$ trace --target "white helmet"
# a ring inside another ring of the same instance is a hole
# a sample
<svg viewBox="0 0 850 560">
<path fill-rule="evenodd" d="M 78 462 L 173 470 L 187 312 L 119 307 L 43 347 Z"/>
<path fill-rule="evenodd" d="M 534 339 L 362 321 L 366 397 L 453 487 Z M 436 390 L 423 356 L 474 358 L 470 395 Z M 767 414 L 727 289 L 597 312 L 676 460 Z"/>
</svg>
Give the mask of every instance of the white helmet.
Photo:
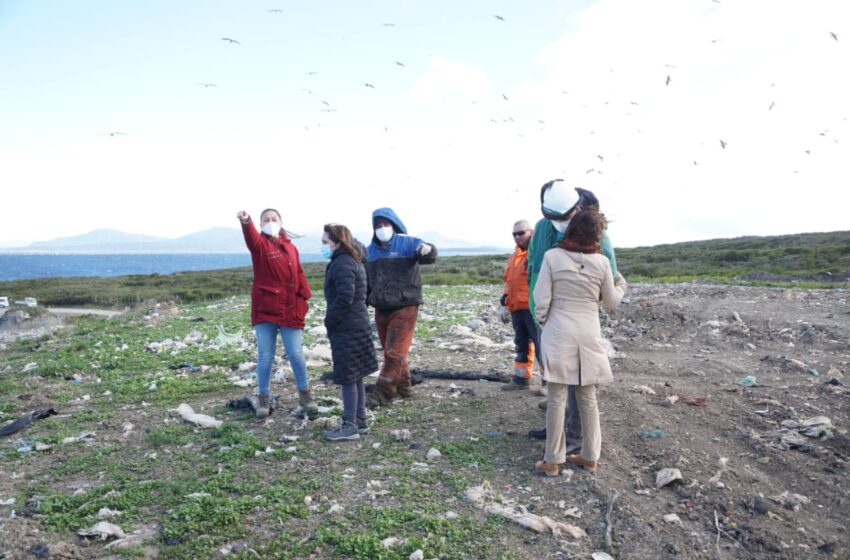
<svg viewBox="0 0 850 560">
<path fill-rule="evenodd" d="M 570 187 L 561 179 L 555 179 L 544 184 L 541 190 L 541 210 L 544 216 L 549 219 L 561 220 L 580 202 L 580 196 L 577 189 Z"/>
</svg>

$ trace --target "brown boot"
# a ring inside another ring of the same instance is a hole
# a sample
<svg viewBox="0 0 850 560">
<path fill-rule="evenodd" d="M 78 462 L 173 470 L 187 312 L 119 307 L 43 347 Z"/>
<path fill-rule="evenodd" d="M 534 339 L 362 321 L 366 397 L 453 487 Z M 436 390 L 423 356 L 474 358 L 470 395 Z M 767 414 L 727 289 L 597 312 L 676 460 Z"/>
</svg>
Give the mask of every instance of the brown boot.
<svg viewBox="0 0 850 560">
<path fill-rule="evenodd" d="M 396 395 L 394 387 L 384 383 L 383 384 L 380 379 L 374 386 L 372 391 L 367 393 L 366 404 L 369 408 L 374 408 L 388 405 Z"/>
<path fill-rule="evenodd" d="M 597 462 L 584 459 L 579 455 L 572 454 L 566 456 L 566 461 L 583 469 L 590 472 L 595 472 L 597 468 Z"/>
<path fill-rule="evenodd" d="M 299 398 L 299 404 L 302 410 L 311 420 L 317 417 L 319 413 L 318 408 L 312 398 L 310 389 L 298 390 Z"/>
<path fill-rule="evenodd" d="M 398 396 L 404 399 L 409 398 L 413 396 L 412 389 L 412 382 L 409 373 L 405 373 L 398 381 L 396 385 L 396 389 Z"/>
<path fill-rule="evenodd" d="M 271 413 L 270 396 L 267 392 L 266 394 L 260 394 L 257 398 L 255 409 L 255 418 L 264 418 L 268 417 Z"/>
</svg>

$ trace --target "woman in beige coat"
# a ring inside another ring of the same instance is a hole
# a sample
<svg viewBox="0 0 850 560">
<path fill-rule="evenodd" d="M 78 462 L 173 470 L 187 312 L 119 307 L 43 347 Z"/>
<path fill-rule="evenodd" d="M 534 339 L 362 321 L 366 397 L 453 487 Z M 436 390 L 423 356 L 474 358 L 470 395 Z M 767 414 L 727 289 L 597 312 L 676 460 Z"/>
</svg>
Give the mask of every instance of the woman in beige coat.
<svg viewBox="0 0 850 560">
<path fill-rule="evenodd" d="M 561 463 L 569 462 L 591 471 L 596 469 L 601 449 L 601 431 L 596 396 L 596 386 L 613 380 L 607 353 L 603 346 L 599 318 L 599 300 L 609 308 L 617 307 L 624 294 L 627 284 L 620 274 L 613 280 L 609 261 L 600 251 L 599 243 L 606 225 L 605 217 L 595 207 L 580 211 L 570 220 L 564 239 L 554 248 L 546 252 L 540 273 L 533 293 L 536 318 L 542 327 L 542 363 L 548 385 L 547 436 L 544 459 L 535 464 L 535 470 L 551 476 L 558 475 Z M 566 444 L 563 424 L 568 385 L 575 385 L 582 428 L 583 443 L 580 455 L 566 455 Z"/>
</svg>

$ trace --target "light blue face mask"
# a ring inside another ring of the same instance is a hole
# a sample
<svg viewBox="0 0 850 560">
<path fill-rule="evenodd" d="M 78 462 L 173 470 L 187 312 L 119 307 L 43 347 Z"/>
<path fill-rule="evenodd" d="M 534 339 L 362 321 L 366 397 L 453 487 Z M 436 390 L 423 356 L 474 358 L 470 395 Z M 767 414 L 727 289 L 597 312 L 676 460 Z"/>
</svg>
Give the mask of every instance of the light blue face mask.
<svg viewBox="0 0 850 560">
<path fill-rule="evenodd" d="M 321 254 L 324 258 L 329 259 L 331 258 L 333 252 L 330 247 L 329 245 L 323 244 L 320 249 Z"/>
</svg>

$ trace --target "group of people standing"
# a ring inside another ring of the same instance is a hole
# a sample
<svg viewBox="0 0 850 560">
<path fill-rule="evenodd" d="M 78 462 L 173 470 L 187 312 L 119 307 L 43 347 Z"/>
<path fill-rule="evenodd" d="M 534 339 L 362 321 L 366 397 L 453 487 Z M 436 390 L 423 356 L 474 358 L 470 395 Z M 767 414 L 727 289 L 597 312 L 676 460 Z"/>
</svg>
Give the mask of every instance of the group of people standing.
<svg viewBox="0 0 850 560">
<path fill-rule="evenodd" d="M 500 298 L 500 317 L 514 327 L 516 353 L 511 381 L 502 390 L 529 389 L 535 360 L 542 373 L 546 400 L 546 427 L 529 431 L 530 436 L 547 440 L 544 457 L 533 468 L 544 475 L 556 476 L 566 462 L 594 472 L 601 452 L 601 432 L 596 394 L 597 385 L 612 382 L 612 374 L 599 323 L 599 302 L 614 309 L 625 294 L 626 282 L 618 272 L 613 247 L 607 235 L 607 223 L 592 192 L 570 187 L 560 179 L 544 183 L 540 193 L 542 217 L 532 228 L 526 219 L 515 222 L 512 234 L 517 246 L 505 269 L 505 289 Z M 373 235 L 368 248 L 355 239 L 346 225 L 325 224 L 322 239 L 322 255 L 329 260 L 323 285 L 327 306 L 324 322 L 331 345 L 334 382 L 342 387 L 343 415 L 338 427 L 325 433 L 327 440 L 354 440 L 369 431 L 365 406 L 384 406 L 396 398 L 410 398 L 412 388 L 408 360 L 419 307 L 423 302 L 419 265 L 436 262 L 437 247 L 409 234 L 392 208 L 378 208 L 372 214 Z M 295 376 L 300 406 L 309 416 L 318 413 L 311 395 L 301 339 L 311 291 L 290 234 L 282 227 L 280 212 L 270 208 L 261 212 L 259 233 L 246 211 L 237 213 L 254 268 L 251 319 L 258 340 L 258 393 L 254 403 L 257 416 L 266 417 L 271 410 L 269 383 L 278 332 Z M 379 370 L 367 307 L 374 307 L 376 324 L 384 359 L 374 388 L 368 395 L 362 378 Z"/>
<path fill-rule="evenodd" d="M 355 440 L 370 429 L 366 421 L 367 396 L 363 378 L 379 370 L 366 303 L 375 308 L 375 320 L 384 357 L 377 383 L 368 397 L 374 407 L 384 405 L 397 397 L 406 398 L 412 396 L 408 357 L 422 296 L 419 264 L 434 263 L 438 254 L 435 246 L 408 234 L 403 223 L 391 208 L 378 208 L 372 214 L 373 237 L 368 248 L 354 238 L 348 227 L 338 224 L 326 224 L 323 229 L 321 252 L 328 260 L 323 287 L 327 305 L 324 323 L 331 346 L 333 367 L 332 381 L 342 387 L 343 415 L 339 427 L 324 433 L 328 440 Z M 258 417 L 267 417 L 271 411 L 270 383 L 271 369 L 279 332 L 296 380 L 300 406 L 307 415 L 316 416 L 318 409 L 311 394 L 302 344 L 302 336 L 311 290 L 290 233 L 283 227 L 280 213 L 274 208 L 261 211 L 259 232 L 245 210 L 237 213 L 253 266 L 251 321 L 256 333 L 258 348 L 257 376 L 258 394 L 252 403 Z"/>
<path fill-rule="evenodd" d="M 588 190 L 569 187 L 563 180 L 553 180 L 543 185 L 540 194 L 542 218 L 531 228 L 526 220 L 516 221 L 511 232 L 517 245 L 505 269 L 505 289 L 500 297 L 501 315 L 507 323 L 508 312 L 514 329 L 516 354 L 513 377 L 503 390 L 528 389 L 531 383 L 533 362 L 536 357 L 545 385 L 546 427 L 529 431 L 529 436 L 546 440 L 544 458 L 534 464 L 535 470 L 550 476 L 558 475 L 564 463 L 570 463 L 590 471 L 596 470 L 601 450 L 601 432 L 596 395 L 596 385 L 612 382 L 612 374 L 607 354 L 603 346 L 599 318 L 599 300 L 608 308 L 616 308 L 625 293 L 626 282 L 617 270 L 613 247 L 607 235 L 607 221 L 599 209 L 598 199 Z"/>
</svg>

